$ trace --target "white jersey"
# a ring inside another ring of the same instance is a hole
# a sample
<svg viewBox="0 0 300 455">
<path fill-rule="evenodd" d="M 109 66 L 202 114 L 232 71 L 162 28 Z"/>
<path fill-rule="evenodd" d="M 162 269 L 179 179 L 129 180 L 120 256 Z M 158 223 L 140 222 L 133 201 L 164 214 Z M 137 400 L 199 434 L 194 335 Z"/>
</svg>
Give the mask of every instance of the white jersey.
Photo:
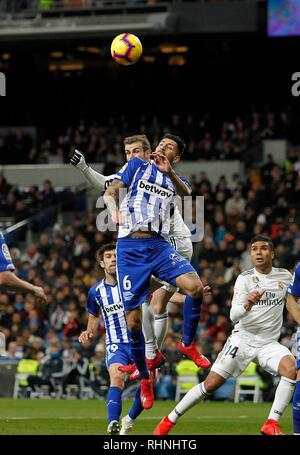
<svg viewBox="0 0 300 455">
<path fill-rule="evenodd" d="M 255 268 L 246 271 L 238 276 L 235 284 L 230 317 L 235 325 L 233 333 L 238 333 L 251 346 L 261 346 L 272 341 L 278 340 L 283 321 L 283 310 L 287 295 L 287 290 L 292 280 L 292 276 L 288 270 L 280 268 L 273 268 L 271 272 L 267 275 L 259 273 Z M 254 291 L 265 291 L 258 304 L 254 305 L 250 311 L 246 311 L 244 306 L 247 302 L 247 294 Z"/>
</svg>

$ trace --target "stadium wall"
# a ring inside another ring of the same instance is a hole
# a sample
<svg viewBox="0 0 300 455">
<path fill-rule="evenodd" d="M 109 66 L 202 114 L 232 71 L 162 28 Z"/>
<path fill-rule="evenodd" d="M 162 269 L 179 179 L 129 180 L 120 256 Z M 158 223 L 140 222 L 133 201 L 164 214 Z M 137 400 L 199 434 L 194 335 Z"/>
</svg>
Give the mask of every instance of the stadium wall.
<svg viewBox="0 0 300 455">
<path fill-rule="evenodd" d="M 21 186 L 41 185 L 47 179 L 51 180 L 53 187 L 72 187 L 84 182 L 84 178 L 71 166 L 67 164 L 49 164 L 45 165 L 5 165 L 0 167 L 0 173 L 6 178 L 9 183 Z M 229 186 L 232 186 L 232 176 L 235 172 L 242 176 L 244 172 L 244 165 L 238 161 L 191 161 L 178 164 L 176 168 L 177 173 L 189 178 L 193 175 L 199 175 L 200 172 L 206 172 L 213 184 L 217 183 L 221 175 L 225 175 Z M 93 163 L 91 167 L 102 174 L 104 163 Z"/>
</svg>

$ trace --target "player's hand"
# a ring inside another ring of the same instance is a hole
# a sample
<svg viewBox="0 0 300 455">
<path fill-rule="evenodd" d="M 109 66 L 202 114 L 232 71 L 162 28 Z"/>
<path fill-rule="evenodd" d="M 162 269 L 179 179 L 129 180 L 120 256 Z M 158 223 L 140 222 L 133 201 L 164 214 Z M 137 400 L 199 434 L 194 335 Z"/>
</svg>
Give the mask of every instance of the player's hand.
<svg viewBox="0 0 300 455">
<path fill-rule="evenodd" d="M 153 152 L 151 156 L 154 160 L 155 164 L 160 171 L 168 174 L 169 173 L 172 171 L 172 167 L 167 157 L 161 152 L 157 151 L 158 152 Z"/>
<path fill-rule="evenodd" d="M 42 301 L 42 303 L 46 304 L 47 302 L 47 297 L 42 287 L 35 286 L 33 291 L 34 295 L 37 299 Z"/>
<path fill-rule="evenodd" d="M 83 153 L 76 149 L 75 150 L 70 160 L 70 164 L 82 170 L 84 170 L 86 167 L 87 166 L 84 155 Z"/>
<path fill-rule="evenodd" d="M 89 342 L 93 337 L 93 335 L 90 331 L 86 330 L 87 331 L 82 332 L 78 338 L 78 340 L 80 343 L 85 344 Z"/>
<path fill-rule="evenodd" d="M 117 212 L 112 213 L 111 218 L 112 216 L 112 220 L 116 225 L 120 225 L 124 224 L 123 218 L 122 217 L 119 211 L 115 211 Z"/>
<path fill-rule="evenodd" d="M 251 309 L 253 305 L 254 305 L 258 304 L 261 298 L 265 291 L 253 291 L 247 295 L 247 302 L 246 307 L 245 307 L 247 311 Z"/>
<path fill-rule="evenodd" d="M 205 286 L 203 290 L 203 294 L 204 296 L 208 296 L 212 294 L 212 291 L 210 286 Z"/>
</svg>

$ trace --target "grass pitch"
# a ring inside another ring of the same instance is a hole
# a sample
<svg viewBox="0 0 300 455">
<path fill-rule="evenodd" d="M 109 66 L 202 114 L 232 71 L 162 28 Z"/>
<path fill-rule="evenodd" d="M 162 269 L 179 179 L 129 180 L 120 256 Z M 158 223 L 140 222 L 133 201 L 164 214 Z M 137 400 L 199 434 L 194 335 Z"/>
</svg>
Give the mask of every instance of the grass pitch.
<svg viewBox="0 0 300 455">
<path fill-rule="evenodd" d="M 0 399 L 0 435 L 105 435 L 107 426 L 106 407 L 106 402 L 97 400 L 26 400 Z M 197 405 L 181 418 L 172 432 L 173 435 L 259 435 L 259 429 L 266 419 L 272 403 L 262 403 L 256 404 L 249 402 L 236 404 L 229 402 L 204 402 Z M 174 406 L 175 402 L 167 401 L 157 401 L 151 410 L 144 411 L 136 421 L 132 435 L 150 435 L 161 418 L 169 413 Z M 293 434 L 291 404 L 282 419 L 281 426 L 284 433 Z M 131 402 L 126 400 L 123 404 L 123 417 L 130 408 Z"/>
</svg>

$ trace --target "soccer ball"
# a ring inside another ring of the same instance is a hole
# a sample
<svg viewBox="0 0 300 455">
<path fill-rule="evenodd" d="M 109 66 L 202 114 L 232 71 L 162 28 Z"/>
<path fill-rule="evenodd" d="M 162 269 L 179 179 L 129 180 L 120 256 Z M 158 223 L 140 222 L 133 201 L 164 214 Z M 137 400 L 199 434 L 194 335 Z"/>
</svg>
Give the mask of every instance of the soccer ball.
<svg viewBox="0 0 300 455">
<path fill-rule="evenodd" d="M 118 63 L 122 65 L 131 65 L 137 62 L 140 58 L 142 54 L 143 48 L 142 50 L 142 45 L 138 37 L 132 34 L 128 33 L 122 33 L 114 38 L 111 45 L 111 54 L 114 60 Z"/>
</svg>

